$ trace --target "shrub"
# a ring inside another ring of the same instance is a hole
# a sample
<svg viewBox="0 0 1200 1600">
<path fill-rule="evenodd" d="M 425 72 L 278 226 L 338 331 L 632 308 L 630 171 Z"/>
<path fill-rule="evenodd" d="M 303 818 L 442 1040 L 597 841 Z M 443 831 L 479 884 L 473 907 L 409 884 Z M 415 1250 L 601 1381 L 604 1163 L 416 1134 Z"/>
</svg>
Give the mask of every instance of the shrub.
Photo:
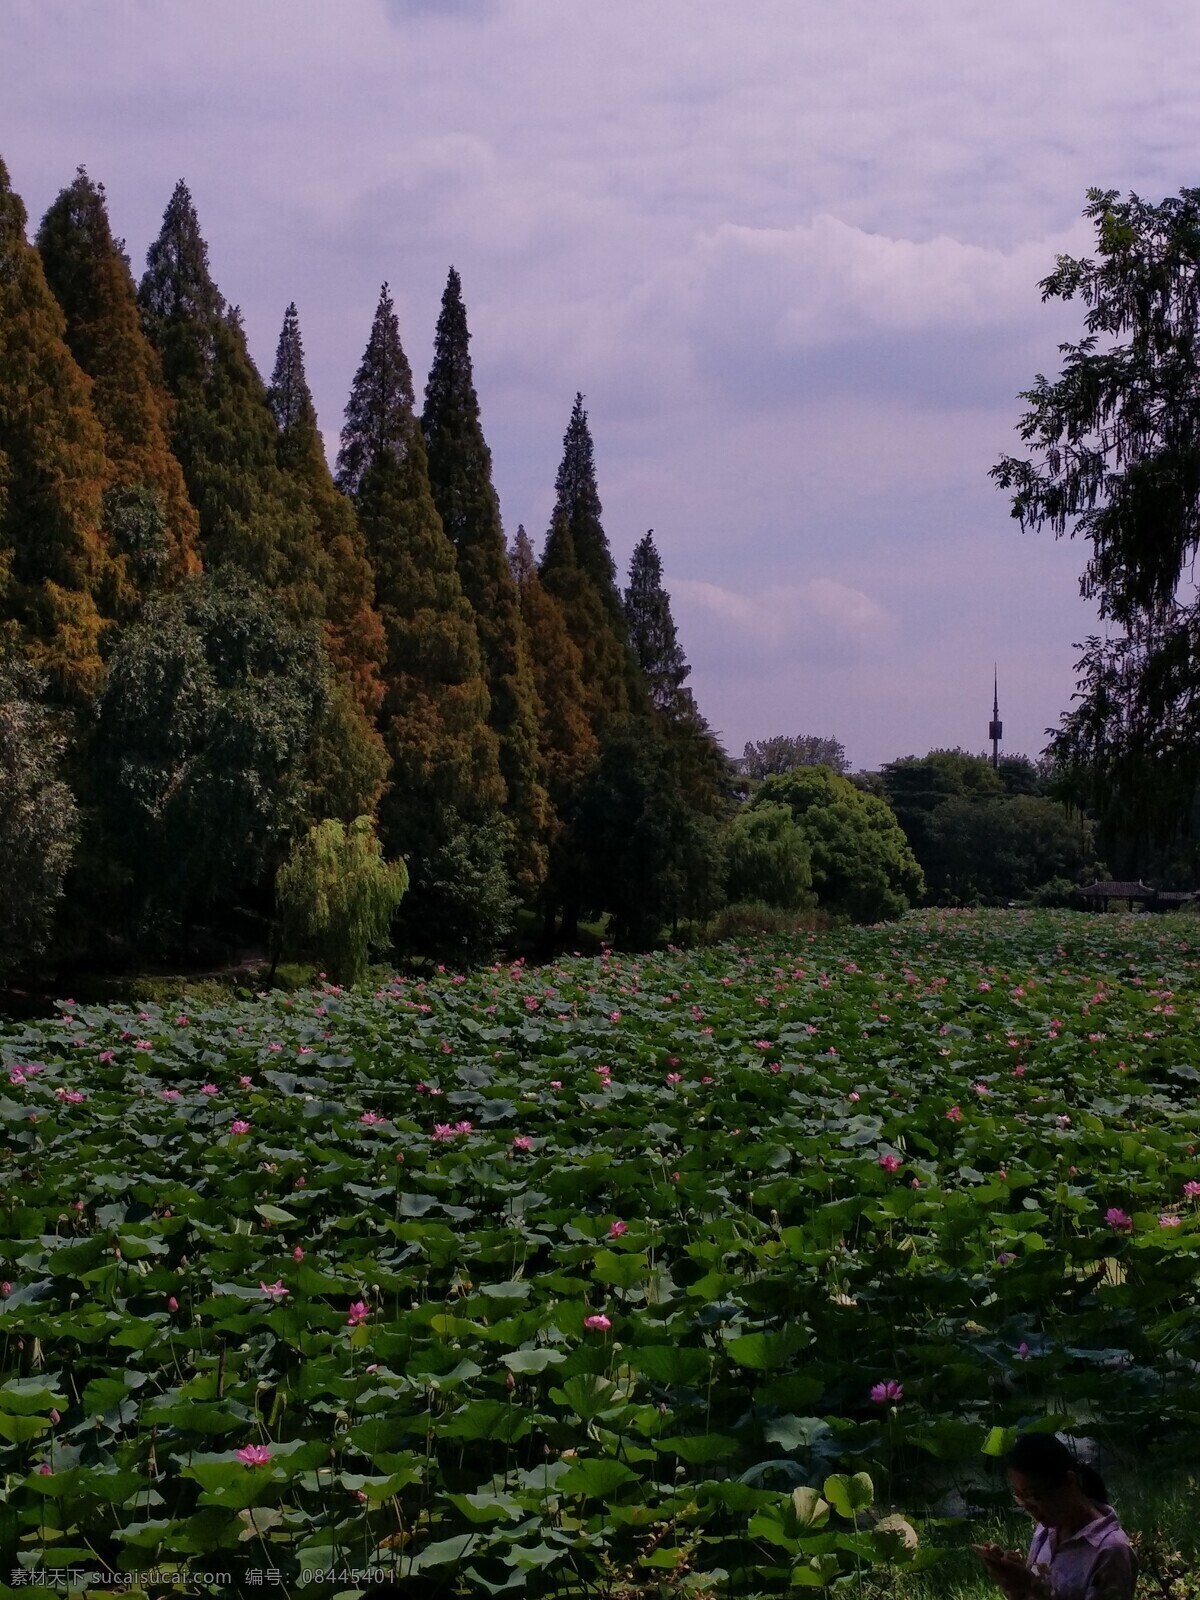
<svg viewBox="0 0 1200 1600">
<path fill-rule="evenodd" d="M 801 931 L 829 928 L 835 922 L 831 916 L 818 910 L 789 910 L 758 901 L 745 901 L 725 906 L 706 924 L 697 942 L 704 944 L 717 944 L 733 939 L 758 936 L 784 936 Z"/>
</svg>

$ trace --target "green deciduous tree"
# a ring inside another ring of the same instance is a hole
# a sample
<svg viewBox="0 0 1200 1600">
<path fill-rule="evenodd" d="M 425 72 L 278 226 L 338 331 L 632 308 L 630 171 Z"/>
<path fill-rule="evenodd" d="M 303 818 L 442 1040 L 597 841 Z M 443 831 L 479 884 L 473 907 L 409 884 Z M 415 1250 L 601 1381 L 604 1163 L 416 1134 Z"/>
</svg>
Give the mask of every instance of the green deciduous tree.
<svg viewBox="0 0 1200 1600">
<path fill-rule="evenodd" d="M 772 775 L 784 774 L 799 767 L 822 765 L 844 775 L 849 768 L 843 744 L 831 737 L 808 735 L 776 736 L 756 742 L 746 742 L 739 764 L 740 771 L 751 779 L 762 780 Z"/>
<path fill-rule="evenodd" d="M 630 718 L 611 727 L 602 744 L 597 767 L 582 789 L 573 818 L 575 846 L 580 858 L 580 891 L 584 905 L 611 914 L 610 931 L 615 944 L 639 948 L 653 944 L 665 922 L 675 925 L 681 917 L 706 918 L 722 902 L 723 867 L 721 830 L 716 819 L 686 804 L 671 746 L 646 719 Z"/>
<path fill-rule="evenodd" d="M 1012 495 L 1012 513 L 1023 525 L 1081 538 L 1090 545 L 1080 591 L 1098 603 L 1107 636 L 1090 636 L 1082 648 L 1076 704 L 1050 742 L 1057 764 L 1076 775 L 1076 791 L 1097 806 L 1112 832 L 1127 837 L 1147 828 L 1162 837 L 1188 819 L 1200 774 L 1200 676 L 1195 642 L 1200 631 L 1200 600 L 1182 584 L 1200 548 L 1200 390 L 1195 381 L 1200 325 L 1200 189 L 1188 188 L 1156 205 L 1115 191 L 1089 190 L 1084 214 L 1095 229 L 1095 258 L 1062 257 L 1040 286 L 1043 298 L 1083 302 L 1085 337 L 1061 346 L 1062 372 L 1053 382 L 1040 373 L 1023 397 L 1030 405 L 1019 425 L 1029 457 L 1002 456 L 991 476 Z"/>
<path fill-rule="evenodd" d="M 997 798 L 1004 792 L 1001 781 L 987 759 L 960 749 L 936 749 L 922 757 L 908 756 L 886 764 L 882 770 L 884 792 L 931 887 L 938 883 L 941 873 L 936 844 L 930 830 L 930 817 L 940 805 L 951 798 L 964 797 L 974 800 Z"/>
<path fill-rule="evenodd" d="M 1062 806 L 1031 794 L 981 801 L 959 796 L 946 800 L 932 812 L 929 822 L 938 877 L 929 884 L 950 902 L 960 904 L 1002 904 L 1011 898 L 1024 898 L 1053 880 L 1080 881 L 1090 875 L 1095 863 L 1092 827 L 1068 816 Z"/>
<path fill-rule="evenodd" d="M 92 182 L 81 167 L 73 183 L 61 192 L 41 222 L 36 242 L 48 282 L 66 318 L 66 340 L 77 362 L 91 380 L 90 401 L 103 430 L 109 475 L 105 499 L 105 525 L 120 576 L 119 609 L 128 617 L 146 593 L 200 570 L 198 517 L 189 500 L 182 472 L 169 446 L 170 406 L 158 357 L 143 333 L 128 259 L 110 229 L 103 186 Z"/>
<path fill-rule="evenodd" d="M 47 680 L 25 661 L 14 656 L 0 660 L 0 977 L 25 967 L 48 949 L 64 881 L 78 837 L 78 816 L 74 798 L 60 771 L 68 737 L 45 702 Z"/>
<path fill-rule="evenodd" d="M 110 480 L 103 435 L 90 403 L 88 381 L 67 348 L 65 319 L 47 284 L 40 258 L 25 238 L 26 212 L 0 161 L 0 629 L 19 651 L 47 674 L 51 694 L 81 705 L 96 696 L 104 677 L 101 642 L 107 624 L 104 597 L 112 597 L 119 581 L 103 530 L 103 494 Z"/>
<path fill-rule="evenodd" d="M 811 856 L 806 838 L 788 805 L 770 802 L 741 808 L 731 820 L 725 834 L 726 896 L 731 903 L 755 902 L 788 910 L 808 909 L 813 905 Z"/>
<path fill-rule="evenodd" d="M 315 627 L 300 628 L 282 616 L 274 597 L 235 572 L 195 578 L 149 602 L 141 621 L 125 630 L 113 654 L 98 717 L 94 755 L 103 796 L 99 848 L 121 865 L 120 905 L 115 892 L 109 914 L 124 912 L 124 930 L 140 940 L 177 942 L 195 916 L 229 907 L 239 895 L 252 894 L 273 872 L 288 839 L 308 823 L 304 775 L 306 750 L 320 728 L 327 695 L 328 665 Z"/>
<path fill-rule="evenodd" d="M 408 886 L 408 874 L 403 862 L 386 863 L 370 817 L 362 814 L 347 827 L 332 818 L 310 828 L 295 844 L 276 874 L 276 903 L 282 950 L 310 951 L 335 983 L 351 986 L 362 979 L 372 947 L 387 945 L 392 917 Z"/>
<path fill-rule="evenodd" d="M 756 794 L 753 805 L 776 803 L 789 807 L 809 846 L 813 886 L 821 908 L 866 923 L 898 916 L 918 900 L 925 889 L 922 872 L 889 805 L 855 787 L 850 780 L 824 767 L 801 767 L 785 775 L 768 777 Z"/>
<path fill-rule="evenodd" d="M 451 267 L 443 297 L 422 420 L 432 494 L 445 530 L 455 549 L 461 587 L 474 612 L 489 692 L 489 723 L 499 739 L 499 762 L 507 793 L 505 813 L 512 824 L 515 850 L 511 865 L 515 880 L 526 895 L 536 891 L 546 876 L 550 814 L 548 796 L 538 774 L 538 722 L 534 676 L 518 590 L 509 564 L 497 496 L 492 482 L 490 453 L 483 435 L 469 349 L 469 335 L 459 276 Z"/>
</svg>

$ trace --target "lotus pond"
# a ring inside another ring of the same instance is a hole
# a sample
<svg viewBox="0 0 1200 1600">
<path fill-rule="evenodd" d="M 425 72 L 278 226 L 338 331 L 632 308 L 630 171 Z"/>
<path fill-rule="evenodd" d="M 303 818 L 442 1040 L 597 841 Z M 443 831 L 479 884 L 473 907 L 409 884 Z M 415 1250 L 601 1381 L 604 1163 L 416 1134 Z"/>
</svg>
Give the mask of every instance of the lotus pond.
<svg viewBox="0 0 1200 1600">
<path fill-rule="evenodd" d="M 56 1019 L 0 1027 L 0 1573 L 27 1594 L 169 1592 L 545 1596 L 772 1595 L 930 1566 L 962 1534 L 947 1495 L 996 1504 L 995 1461 L 1017 1427 L 1038 1419 L 1182 1459 L 1200 1424 L 1200 1034 L 1200 949 L 1181 920 L 1021 913 L 922 913 L 893 924 L 744 947 L 508 965 L 350 995 L 332 987 L 184 1012 L 61 1005 Z"/>
</svg>

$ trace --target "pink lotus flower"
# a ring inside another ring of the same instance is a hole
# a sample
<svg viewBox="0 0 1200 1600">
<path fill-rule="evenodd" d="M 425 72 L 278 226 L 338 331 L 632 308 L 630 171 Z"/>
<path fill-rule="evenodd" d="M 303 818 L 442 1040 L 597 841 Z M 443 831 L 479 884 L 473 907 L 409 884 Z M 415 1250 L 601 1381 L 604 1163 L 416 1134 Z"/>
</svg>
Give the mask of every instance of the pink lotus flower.
<svg viewBox="0 0 1200 1600">
<path fill-rule="evenodd" d="M 301 1173 L 294 1179 L 294 1187 L 304 1188 L 307 1184 L 306 1174 Z"/>
<path fill-rule="evenodd" d="M 550 1087 L 556 1089 L 562 1089 L 562 1080 L 550 1080 Z"/>
<path fill-rule="evenodd" d="M 112 1050 L 107 1050 L 99 1053 L 98 1060 L 101 1064 L 106 1064 L 112 1061 L 115 1057 L 115 1052 Z"/>
<path fill-rule="evenodd" d="M 172 1295 L 167 1299 L 167 1307 L 168 1311 L 173 1313 L 178 1311 L 179 1305 L 177 1298 Z"/>
<path fill-rule="evenodd" d="M 889 1173 L 893 1173 L 898 1170 L 902 1163 L 900 1159 L 896 1155 L 888 1153 L 879 1157 L 878 1163 L 883 1169 Z"/>
<path fill-rule="evenodd" d="M 236 1136 L 246 1135 L 250 1130 L 250 1122 L 243 1119 L 235 1119 L 231 1125 L 231 1133 Z"/>
<path fill-rule="evenodd" d="M 252 1087 L 252 1078 L 248 1075 L 240 1075 L 238 1081 L 240 1086 L 245 1089 L 248 1089 Z"/>
<path fill-rule="evenodd" d="M 27 1081 L 25 1074 L 18 1068 L 14 1067 L 9 1074 L 9 1082 L 15 1086 L 23 1086 Z"/>
<path fill-rule="evenodd" d="M 1188 1180 L 1183 1186 L 1182 1193 L 1189 1198 L 1196 1198 L 1200 1197 L 1200 1182 L 1193 1180 Z"/>
<path fill-rule="evenodd" d="M 682 1075 L 677 1072 L 672 1072 L 665 1075 L 665 1082 L 669 1085 L 675 1085 L 682 1081 Z"/>
<path fill-rule="evenodd" d="M 293 1250 L 292 1254 L 293 1258 L 296 1262 L 302 1261 L 304 1257 L 304 1253 L 302 1248 L 300 1245 L 296 1245 Z"/>
<path fill-rule="evenodd" d="M 370 1314 L 370 1309 L 366 1302 L 359 1300 L 352 1303 L 349 1309 L 349 1314 L 347 1318 L 347 1325 L 351 1327 L 358 1326 L 367 1320 Z"/>
<path fill-rule="evenodd" d="M 963 1115 L 957 1104 L 949 1108 L 945 1114 L 946 1119 L 956 1123 L 961 1121 Z"/>
<path fill-rule="evenodd" d="M 219 1089 L 217 1085 L 213 1083 L 206 1083 L 201 1086 L 200 1093 L 204 1095 L 209 1096 L 219 1093 Z"/>
<path fill-rule="evenodd" d="M 267 1464 L 271 1459 L 271 1451 L 265 1446 L 251 1444 L 236 1451 L 236 1456 L 246 1467 L 254 1467 Z"/>
<path fill-rule="evenodd" d="M 513 1139 L 512 1144 L 514 1149 L 524 1151 L 528 1151 L 532 1149 L 533 1145 L 533 1141 L 531 1137 L 527 1135 L 516 1135 Z"/>
<path fill-rule="evenodd" d="M 611 1328 L 611 1322 L 608 1317 L 601 1313 L 591 1315 L 585 1318 L 583 1324 L 584 1328 L 591 1330 L 606 1331 Z"/>
<path fill-rule="evenodd" d="M 1115 1231 L 1132 1231 L 1133 1223 L 1129 1215 L 1119 1208 L 1111 1207 L 1105 1212 L 1105 1220 Z"/>
<path fill-rule="evenodd" d="M 267 1048 L 269 1053 L 277 1053 L 282 1051 L 284 1047 L 281 1042 L 272 1041 L 268 1043 Z"/>
<path fill-rule="evenodd" d="M 615 1010 L 609 1014 L 609 1022 L 618 1023 L 622 1020 L 622 1014 L 619 1010 Z"/>
<path fill-rule="evenodd" d="M 1009 1264 L 1017 1258 L 1013 1253 L 1005 1251 L 1000 1251 L 997 1257 L 998 1264 L 1005 1265 Z"/>
<path fill-rule="evenodd" d="M 379 1114 L 373 1111 L 365 1111 L 360 1118 L 361 1123 L 367 1125 L 373 1125 L 386 1123 L 386 1118 Z"/>
<path fill-rule="evenodd" d="M 38 1465 L 37 1471 L 39 1475 L 52 1475 L 53 1470 L 50 1464 L 44 1462 Z"/>
<path fill-rule="evenodd" d="M 181 1091 L 175 1088 L 169 1088 L 162 1091 L 162 1099 L 169 1101 L 178 1100 L 181 1095 Z"/>
<path fill-rule="evenodd" d="M 991 1090 L 989 1085 L 979 1080 L 972 1085 L 973 1091 L 980 1095 L 985 1095 L 990 1094 Z"/>
<path fill-rule="evenodd" d="M 848 1096 L 849 1101 L 852 1103 L 857 1103 L 861 1099 L 860 1094 L 856 1091 L 851 1091 Z"/>
<path fill-rule="evenodd" d="M 900 1402 L 903 1400 L 903 1385 L 895 1380 L 889 1380 L 877 1383 L 871 1388 L 870 1396 L 874 1403 Z"/>
<path fill-rule="evenodd" d="M 7 1297 L 11 1292 L 11 1283 L 7 1281 L 0 1282 L 0 1296 Z"/>
<path fill-rule="evenodd" d="M 281 1279 L 277 1279 L 275 1283 L 269 1285 L 260 1279 L 260 1288 L 263 1294 L 277 1301 L 281 1300 L 289 1294 L 289 1290 L 284 1286 Z"/>
<path fill-rule="evenodd" d="M 609 1238 L 618 1238 L 624 1235 L 628 1232 L 628 1226 L 623 1220 L 616 1220 L 610 1225 L 609 1232 Z"/>
<path fill-rule="evenodd" d="M 1017 1358 L 1023 1361 L 1030 1359 L 1030 1351 L 1028 1343 L 1023 1341 L 1020 1345 L 1017 1352 Z"/>
<path fill-rule="evenodd" d="M 83 1092 L 76 1090 L 60 1089 L 56 1091 L 56 1096 L 65 1103 L 77 1104 L 83 1102 L 86 1098 Z"/>
<path fill-rule="evenodd" d="M 982 980 L 976 986 L 978 991 L 983 992 L 987 992 L 991 990 L 992 986 L 989 982 Z"/>
<path fill-rule="evenodd" d="M 1160 1214 L 1159 1221 L 1160 1227 L 1178 1227 L 1182 1225 L 1182 1220 L 1180 1216 L 1168 1213 Z"/>
</svg>

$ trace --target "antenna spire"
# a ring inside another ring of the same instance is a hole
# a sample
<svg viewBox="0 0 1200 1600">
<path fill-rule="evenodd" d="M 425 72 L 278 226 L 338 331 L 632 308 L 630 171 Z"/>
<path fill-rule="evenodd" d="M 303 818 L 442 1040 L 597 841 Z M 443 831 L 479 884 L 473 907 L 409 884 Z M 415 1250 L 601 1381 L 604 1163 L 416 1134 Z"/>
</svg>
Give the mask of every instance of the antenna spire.
<svg viewBox="0 0 1200 1600">
<path fill-rule="evenodd" d="M 994 770 L 998 770 L 998 749 L 1002 736 L 1003 726 L 999 717 L 998 698 L 998 672 L 996 663 L 994 663 L 994 694 L 992 720 L 989 725 L 989 737 L 992 742 L 992 764 Z"/>
</svg>

